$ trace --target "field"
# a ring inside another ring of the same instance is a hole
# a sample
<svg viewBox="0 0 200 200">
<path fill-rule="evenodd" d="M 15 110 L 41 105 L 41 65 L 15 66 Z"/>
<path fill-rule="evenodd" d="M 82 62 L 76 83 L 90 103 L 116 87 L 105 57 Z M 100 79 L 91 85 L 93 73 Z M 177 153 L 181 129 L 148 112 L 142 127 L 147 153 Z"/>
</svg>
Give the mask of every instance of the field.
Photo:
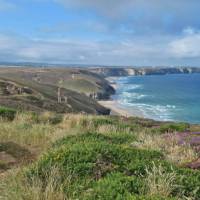
<svg viewBox="0 0 200 200">
<path fill-rule="evenodd" d="M 49 112 L 45 112 L 39 115 L 34 113 L 24 112 L 20 113 L 15 113 L 14 119 L 8 119 L 3 116 L 0 125 L 0 176 L 1 180 L 0 185 L 0 199 L 17 200 L 43 200 L 86 199 L 103 199 L 107 200 L 117 199 L 144 200 L 187 199 L 196 200 L 200 198 L 200 174 L 199 170 L 192 170 L 189 165 L 198 159 L 199 153 L 195 147 L 190 145 L 186 142 L 181 144 L 177 140 L 177 134 L 196 132 L 200 131 L 200 126 L 181 123 L 163 123 L 145 119 L 108 116 L 100 116 L 77 114 L 57 114 Z"/>
<path fill-rule="evenodd" d="M 88 70 L 74 69 L 69 68 L 65 69 L 60 68 L 55 69 L 41 68 L 0 68 L 0 105 L 20 110 L 40 112 L 41 111 L 52 111 L 60 113 L 71 113 L 69 112 L 78 113 L 83 112 L 93 114 L 109 114 L 110 111 L 97 103 L 95 99 L 107 99 L 110 95 L 114 93 L 114 90 L 105 79 L 96 74 L 92 73 Z M 57 100 L 59 96 L 60 100 Z"/>
</svg>

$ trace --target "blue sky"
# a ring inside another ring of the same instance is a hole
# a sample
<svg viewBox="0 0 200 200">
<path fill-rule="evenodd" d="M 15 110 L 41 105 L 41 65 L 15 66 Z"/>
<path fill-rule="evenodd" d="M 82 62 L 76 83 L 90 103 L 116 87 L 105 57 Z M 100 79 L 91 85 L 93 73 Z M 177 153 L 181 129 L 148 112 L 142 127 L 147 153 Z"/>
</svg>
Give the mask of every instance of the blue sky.
<svg viewBox="0 0 200 200">
<path fill-rule="evenodd" d="M 39 62 L 75 64 L 125 65 L 138 65 L 142 66 L 157 65 L 188 65 L 199 66 L 200 60 L 200 22 L 199 18 L 200 0 L 94 0 L 0 0 L 0 61 L 21 62 Z"/>
</svg>

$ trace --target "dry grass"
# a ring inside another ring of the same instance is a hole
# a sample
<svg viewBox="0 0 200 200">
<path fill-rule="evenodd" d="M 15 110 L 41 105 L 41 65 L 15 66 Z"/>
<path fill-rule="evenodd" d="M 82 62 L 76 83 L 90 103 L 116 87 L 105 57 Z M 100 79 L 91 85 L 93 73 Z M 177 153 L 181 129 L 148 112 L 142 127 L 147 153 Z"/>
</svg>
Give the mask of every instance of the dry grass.
<svg viewBox="0 0 200 200">
<path fill-rule="evenodd" d="M 35 155 L 38 156 L 43 152 L 48 149 L 51 145 L 51 144 L 57 140 L 67 136 L 71 134 L 77 134 L 78 130 L 78 129 L 70 127 L 67 122 L 64 121 L 59 124 L 55 125 L 52 125 L 47 119 L 53 115 L 49 113 L 43 113 L 45 114 L 41 115 L 39 120 L 34 118 L 32 114 L 28 113 L 20 113 L 22 114 L 17 114 L 16 118 L 11 122 L 9 121 L 3 121 L 3 119 L 0 123 L 0 143 L 3 143 L 12 142 L 21 146 L 27 149 Z"/>
<path fill-rule="evenodd" d="M 122 128 L 116 125 L 102 125 L 98 127 L 97 132 L 103 134 L 105 134 L 112 133 L 110 134 L 114 133 L 112 134 L 123 133 L 132 133 L 129 127 Z"/>
<path fill-rule="evenodd" d="M 62 121 L 56 125 L 50 123 L 49 120 L 53 115 L 53 113 L 47 112 L 40 114 L 39 118 L 35 118 L 31 113 L 23 113 L 17 114 L 15 119 L 12 122 L 8 121 L 0 121 L 0 141 L 3 142 L 12 142 L 10 141 L 26 146 L 43 146 L 48 145 L 48 144 L 53 142 L 58 139 L 68 135 L 71 132 L 73 132 L 73 129 L 77 129 L 80 125 L 82 119 L 83 120 L 84 119 L 83 115 L 66 115 Z"/>
<path fill-rule="evenodd" d="M 39 119 L 35 119 L 32 114 L 28 113 L 23 113 L 17 114 L 15 120 L 11 122 L 3 121 L 0 122 L 0 142 L 13 142 L 31 149 L 37 148 L 41 152 L 47 149 L 51 144 L 57 140 L 70 135 L 81 134 L 87 132 L 97 132 L 103 134 L 119 134 L 123 133 L 128 134 L 137 134 L 138 140 L 137 147 L 146 149 L 157 150 L 163 152 L 167 160 L 171 161 L 180 165 L 194 160 L 198 158 L 197 153 L 188 145 L 178 145 L 175 139 L 172 135 L 171 138 L 166 140 L 162 135 L 149 133 L 148 129 L 144 129 L 137 132 L 139 133 L 133 133 L 129 127 L 122 127 L 115 124 L 101 124 L 95 127 L 93 119 L 98 120 L 106 119 L 102 116 L 97 116 L 78 114 L 69 114 L 65 115 L 60 123 L 56 125 L 51 124 L 48 119 L 52 118 L 53 114 L 48 112 L 41 114 Z"/>
<path fill-rule="evenodd" d="M 147 176 L 145 180 L 146 185 L 146 189 L 149 196 L 155 196 L 170 197 L 172 193 L 176 188 L 177 186 L 175 185 L 176 177 L 176 173 L 174 172 L 168 173 L 170 172 L 165 172 L 164 168 L 161 165 L 157 166 L 153 163 L 153 166 L 151 170 L 147 169 L 146 170 Z"/>
<path fill-rule="evenodd" d="M 147 132 L 149 131 L 141 131 L 138 135 L 138 142 L 139 140 L 138 147 L 141 148 L 153 150 L 157 150 L 163 152 L 167 160 L 176 164 L 182 165 L 189 162 L 196 160 L 198 158 L 198 154 L 195 151 L 191 146 L 187 144 L 182 144 L 184 145 L 177 144 L 177 142 L 174 136 L 172 134 L 169 139 L 166 139 L 163 135 L 155 134 L 151 134 Z"/>
<path fill-rule="evenodd" d="M 70 130 L 68 129 L 81 128 L 83 130 L 92 129 L 93 127 L 92 119 L 95 117 L 90 115 L 76 114 L 66 114 L 63 118 L 63 120 L 61 124 L 59 125 L 63 128 L 66 129 Z"/>
<path fill-rule="evenodd" d="M 46 173 L 44 178 L 46 183 L 44 186 L 44 183 L 40 178 L 36 176 L 35 178 L 30 180 L 25 177 L 24 172 L 25 171 L 17 171 L 13 170 L 8 173 L 7 176 L 2 178 L 0 184 L 0 199 L 13 200 L 65 200 L 67 199 L 66 195 L 63 190 L 64 190 L 63 183 L 61 183 L 62 175 L 58 168 L 54 167 L 51 170 Z M 65 179 L 65 186 L 70 184 L 71 178 L 70 180 L 70 177 Z M 9 189 L 8 187 L 9 184 Z"/>
<path fill-rule="evenodd" d="M 3 142 L 13 142 L 23 146 L 27 146 L 31 147 L 36 146 L 41 146 L 45 147 L 48 142 L 48 138 L 49 138 L 51 134 L 50 133 L 54 132 L 55 128 L 50 125 L 46 124 L 32 124 L 24 122 L 19 123 L 18 121 L 14 121 L 12 122 L 2 122 L 0 128 L 0 141 Z"/>
<path fill-rule="evenodd" d="M 96 116 L 77 114 L 78 115 L 73 114 L 69 114 L 65 115 L 60 123 L 56 124 L 52 124 L 49 119 L 53 118 L 55 114 L 49 112 L 45 112 L 38 116 L 36 116 L 31 113 L 18 113 L 13 121 L 9 121 L 1 120 L 0 123 L 0 143 L 12 142 L 21 146 L 27 149 L 35 155 L 38 156 L 43 152 L 47 150 L 51 145 L 51 144 L 60 139 L 67 136 L 72 135 L 82 134 L 86 132 L 96 132 L 94 125 L 93 120 Z M 100 119 L 104 117 L 99 116 L 95 118 Z"/>
<path fill-rule="evenodd" d="M 42 152 L 48 148 L 51 144 L 57 140 L 67 136 L 72 135 L 81 134 L 87 132 L 97 132 L 103 134 L 136 134 L 138 138 L 137 147 L 146 149 L 157 150 L 163 152 L 167 160 L 171 161 L 180 165 L 194 160 L 198 158 L 197 154 L 190 146 L 186 145 L 178 145 L 176 141 L 172 136 L 170 140 L 166 140 L 162 135 L 149 133 L 148 129 L 142 129 L 134 133 L 130 129 L 129 127 L 122 127 L 115 124 L 101 124 L 95 127 L 93 119 L 98 120 L 102 120 L 106 118 L 103 116 L 97 116 L 78 114 L 69 114 L 65 115 L 60 123 L 56 125 L 51 124 L 48 119 L 52 118 L 54 114 L 49 112 L 46 112 L 40 115 L 39 119 L 35 119 L 32 114 L 28 113 L 23 113 L 17 114 L 16 118 L 12 122 L 2 121 L 0 123 L 0 142 L 13 142 L 30 149 L 38 149 L 39 152 Z"/>
<path fill-rule="evenodd" d="M 157 167 L 153 161 L 153 165 L 151 169 L 147 169 L 146 167 L 146 173 L 147 175 L 145 179 L 145 184 L 143 190 L 151 197 L 159 196 L 163 198 L 169 198 L 173 196 L 174 191 L 178 190 L 177 189 L 183 187 L 181 186 L 176 184 L 177 173 L 173 170 L 173 168 L 172 167 L 171 172 L 165 170 L 162 165 L 158 165 Z M 196 198 L 192 196 L 189 197 L 184 195 L 183 192 L 183 191 L 176 194 L 176 199 L 179 200 L 195 200 Z"/>
</svg>

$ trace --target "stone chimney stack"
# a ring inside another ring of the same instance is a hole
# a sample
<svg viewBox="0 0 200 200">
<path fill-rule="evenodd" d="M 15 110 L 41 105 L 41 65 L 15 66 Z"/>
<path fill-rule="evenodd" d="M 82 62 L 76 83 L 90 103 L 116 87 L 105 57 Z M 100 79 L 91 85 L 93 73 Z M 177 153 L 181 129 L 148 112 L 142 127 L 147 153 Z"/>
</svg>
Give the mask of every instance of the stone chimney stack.
<svg viewBox="0 0 200 200">
<path fill-rule="evenodd" d="M 62 99 L 61 98 L 61 88 L 59 86 L 57 94 L 58 102 L 59 103 L 61 103 Z"/>
</svg>

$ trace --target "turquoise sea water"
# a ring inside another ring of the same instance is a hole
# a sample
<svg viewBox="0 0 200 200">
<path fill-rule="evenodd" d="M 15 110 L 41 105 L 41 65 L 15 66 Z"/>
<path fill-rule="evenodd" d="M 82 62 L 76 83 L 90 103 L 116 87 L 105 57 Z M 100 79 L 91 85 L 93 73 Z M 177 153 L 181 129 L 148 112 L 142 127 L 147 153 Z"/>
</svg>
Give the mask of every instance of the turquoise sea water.
<svg viewBox="0 0 200 200">
<path fill-rule="evenodd" d="M 139 110 L 145 117 L 157 120 L 166 121 L 170 120 L 177 121 L 181 121 L 193 123 L 200 123 L 200 74 L 181 74 L 179 75 L 163 75 L 141 76 L 136 76 L 122 77 L 116 80 L 118 88 L 116 94 L 112 97 L 117 100 L 119 104 L 134 113 L 134 109 Z"/>
</svg>

